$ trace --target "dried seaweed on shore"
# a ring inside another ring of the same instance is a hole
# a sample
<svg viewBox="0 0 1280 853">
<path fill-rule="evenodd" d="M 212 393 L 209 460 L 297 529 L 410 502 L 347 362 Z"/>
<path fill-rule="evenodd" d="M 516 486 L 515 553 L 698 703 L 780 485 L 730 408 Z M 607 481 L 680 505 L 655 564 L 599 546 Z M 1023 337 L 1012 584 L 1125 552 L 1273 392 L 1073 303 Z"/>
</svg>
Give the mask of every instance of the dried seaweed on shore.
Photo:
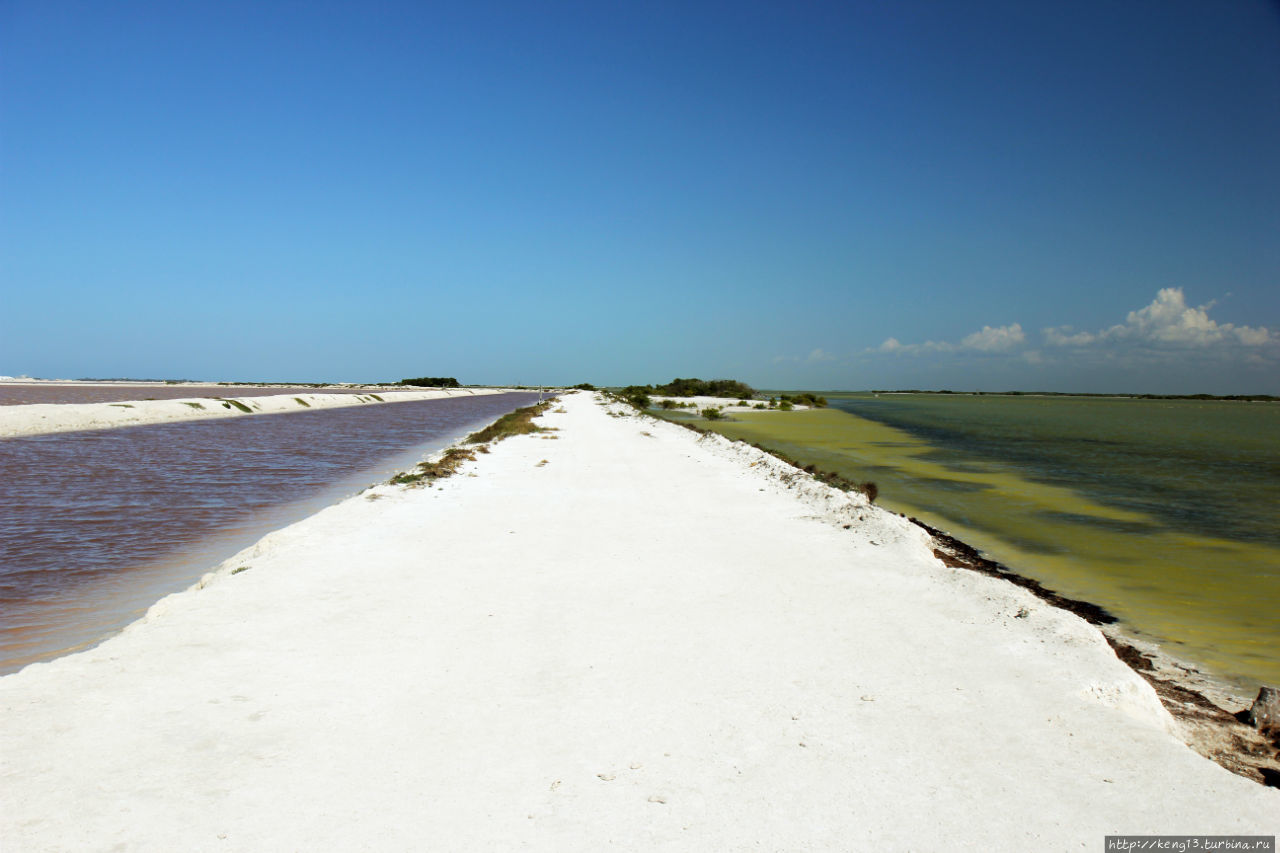
<svg viewBox="0 0 1280 853">
<path fill-rule="evenodd" d="M 1236 774 L 1268 786 L 1280 787 L 1280 740 L 1270 740 L 1247 722 L 1248 710 L 1227 711 L 1193 687 L 1177 682 L 1178 666 L 1171 664 L 1159 665 L 1154 657 L 1110 632 L 1103 630 L 1103 636 L 1119 658 L 1152 686 L 1163 705 L 1179 724 L 1185 741 L 1194 751 Z M 1076 614 L 1095 626 L 1114 625 L 1119 620 L 1103 608 L 1093 603 L 1062 596 L 1039 583 L 983 556 L 971 546 L 915 518 L 908 519 L 929 533 L 934 543 L 934 555 L 946 566 L 967 569 L 1001 579 L 1026 589 L 1050 605 Z"/>
</svg>

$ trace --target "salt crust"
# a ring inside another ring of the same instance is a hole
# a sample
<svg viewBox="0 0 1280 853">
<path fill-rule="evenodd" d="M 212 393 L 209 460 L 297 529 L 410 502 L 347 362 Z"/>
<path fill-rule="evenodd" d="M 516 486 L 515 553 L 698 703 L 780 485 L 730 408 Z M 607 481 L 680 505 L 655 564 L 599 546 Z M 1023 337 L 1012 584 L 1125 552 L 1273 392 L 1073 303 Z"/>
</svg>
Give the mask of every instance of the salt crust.
<svg viewBox="0 0 1280 853">
<path fill-rule="evenodd" d="M 178 399 L 122 401 L 106 403 L 72 404 L 39 404 L 0 406 L 0 438 L 158 423 L 263 414 L 292 413 L 317 409 L 436 399 L 447 397 L 504 393 L 504 389 L 473 389 L 469 388 L 420 391 L 377 391 L 364 394 L 338 394 L 310 393 L 224 398 L 197 397 Z"/>
<path fill-rule="evenodd" d="M 74 850 L 600 850 L 1065 849 L 1100 845 L 1105 834 L 1275 833 L 1280 823 L 1280 794 L 1233 775 L 1178 743 L 1155 695 L 1085 622 L 999 580 L 942 566 L 921 529 L 852 495 L 832 490 L 752 447 L 692 433 L 577 393 L 540 421 L 559 431 L 504 440 L 453 477 L 419 489 L 381 485 L 261 540 L 99 647 L 0 678 L 0 835 L 7 849 Z"/>
</svg>

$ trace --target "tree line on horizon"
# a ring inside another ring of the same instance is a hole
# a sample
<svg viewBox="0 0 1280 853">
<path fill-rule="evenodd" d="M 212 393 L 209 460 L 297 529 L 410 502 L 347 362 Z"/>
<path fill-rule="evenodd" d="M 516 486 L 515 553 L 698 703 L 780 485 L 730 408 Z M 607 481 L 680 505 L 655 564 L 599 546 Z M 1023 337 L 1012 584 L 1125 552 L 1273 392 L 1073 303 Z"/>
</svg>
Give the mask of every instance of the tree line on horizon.
<svg viewBox="0 0 1280 853">
<path fill-rule="evenodd" d="M 450 377 L 420 377 L 416 378 L 409 378 L 403 379 L 395 384 L 403 386 L 426 387 L 436 387 L 453 388 L 460 387 L 460 383 L 456 378 Z"/>
</svg>

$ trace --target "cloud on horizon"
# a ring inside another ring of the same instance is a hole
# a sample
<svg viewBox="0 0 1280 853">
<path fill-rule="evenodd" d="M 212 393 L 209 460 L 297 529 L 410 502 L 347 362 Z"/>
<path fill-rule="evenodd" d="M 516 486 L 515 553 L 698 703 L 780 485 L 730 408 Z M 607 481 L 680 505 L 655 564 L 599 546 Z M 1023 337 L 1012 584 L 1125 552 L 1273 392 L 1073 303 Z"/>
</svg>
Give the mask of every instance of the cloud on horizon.
<svg viewBox="0 0 1280 853">
<path fill-rule="evenodd" d="M 897 338 L 889 337 L 879 347 L 866 350 L 870 353 L 914 355 L 933 353 L 951 353 L 969 351 L 992 353 L 1008 352 L 1025 343 L 1025 335 L 1020 324 L 1014 323 L 1007 326 L 992 327 L 984 326 L 981 330 L 968 335 L 957 344 L 943 341 L 927 341 L 921 344 L 902 344 Z"/>
<path fill-rule="evenodd" d="M 1159 346 L 1208 347 L 1222 344 L 1259 347 L 1280 341 L 1280 336 L 1265 327 L 1236 326 L 1230 323 L 1219 324 L 1207 315 L 1215 303 L 1211 302 L 1194 308 L 1188 307 L 1182 288 L 1165 288 L 1160 290 L 1152 303 L 1127 315 L 1126 322 L 1095 333 L 1077 332 L 1068 326 L 1046 328 L 1043 332 L 1047 346 L 1080 347 L 1109 342 L 1131 342 Z"/>
<path fill-rule="evenodd" d="M 1265 350 L 1270 345 L 1280 345 L 1280 334 L 1265 327 L 1237 326 L 1231 323 L 1219 323 L 1208 316 L 1214 301 L 1197 307 L 1188 307 L 1182 288 L 1163 288 L 1150 304 L 1127 315 L 1125 322 L 1095 332 L 1079 331 L 1070 326 L 1049 327 L 1042 330 L 1043 346 L 1059 349 L 1110 348 L 1180 349 Z M 932 353 L 1012 353 L 1018 351 L 1034 356 L 1027 361 L 1037 362 L 1041 359 L 1035 350 L 1023 349 L 1028 346 L 1027 336 L 1018 322 L 1005 326 L 984 326 L 981 330 L 965 336 L 959 343 L 929 341 L 919 344 L 904 344 L 894 337 L 887 338 L 879 347 L 865 349 L 866 354 L 921 355 Z"/>
<path fill-rule="evenodd" d="M 817 347 L 806 356 L 779 356 L 774 363 L 794 365 L 791 369 L 819 368 L 829 384 L 842 382 L 840 377 L 857 376 L 870 385 L 899 383 L 903 387 L 958 382 L 1006 386 L 1053 386 L 1096 389 L 1106 386 L 1161 388 L 1245 388 L 1246 392 L 1276 391 L 1275 373 L 1280 364 L 1280 332 L 1261 326 L 1250 326 L 1216 321 L 1209 315 L 1215 303 L 1190 306 L 1181 287 L 1161 288 L 1150 303 L 1127 314 L 1124 321 L 1092 332 L 1063 325 L 1046 327 L 1029 335 L 1019 322 L 995 326 L 987 325 L 956 340 L 928 340 L 918 343 L 903 343 L 899 337 L 887 337 L 880 345 L 841 355 Z"/>
</svg>

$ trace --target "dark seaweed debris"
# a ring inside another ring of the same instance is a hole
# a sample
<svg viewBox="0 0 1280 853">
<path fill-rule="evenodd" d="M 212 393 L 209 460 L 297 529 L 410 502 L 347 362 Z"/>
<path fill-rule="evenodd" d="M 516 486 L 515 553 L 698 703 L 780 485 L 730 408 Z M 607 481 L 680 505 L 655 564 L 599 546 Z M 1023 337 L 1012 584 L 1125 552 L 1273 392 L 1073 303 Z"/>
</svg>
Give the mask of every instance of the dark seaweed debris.
<svg viewBox="0 0 1280 853">
<path fill-rule="evenodd" d="M 1116 623 L 1118 619 L 1103 608 L 1093 603 L 1066 597 L 1046 588 L 1037 581 L 1017 573 L 998 563 L 983 556 L 971 546 L 913 517 L 910 521 L 930 533 L 935 543 L 934 555 L 947 566 L 969 569 L 984 574 L 1002 579 L 1028 590 L 1042 600 L 1058 608 L 1074 613 L 1094 625 L 1107 625 Z"/>
<path fill-rule="evenodd" d="M 1123 640 L 1103 632 L 1104 637 L 1119 659 L 1150 683 L 1163 705 L 1184 726 L 1188 745 L 1198 753 L 1231 771 L 1266 786 L 1280 787 L 1280 733 L 1269 739 L 1247 722 L 1248 710 L 1232 713 L 1220 707 L 1200 692 L 1161 675 L 1152 656 Z M 983 556 L 971 546 L 915 518 L 909 520 L 930 533 L 934 542 L 934 555 L 947 566 L 967 569 L 1002 579 L 1028 590 L 1050 605 L 1074 613 L 1094 625 L 1113 625 L 1119 620 L 1103 608 L 1090 602 L 1065 597 Z"/>
</svg>

